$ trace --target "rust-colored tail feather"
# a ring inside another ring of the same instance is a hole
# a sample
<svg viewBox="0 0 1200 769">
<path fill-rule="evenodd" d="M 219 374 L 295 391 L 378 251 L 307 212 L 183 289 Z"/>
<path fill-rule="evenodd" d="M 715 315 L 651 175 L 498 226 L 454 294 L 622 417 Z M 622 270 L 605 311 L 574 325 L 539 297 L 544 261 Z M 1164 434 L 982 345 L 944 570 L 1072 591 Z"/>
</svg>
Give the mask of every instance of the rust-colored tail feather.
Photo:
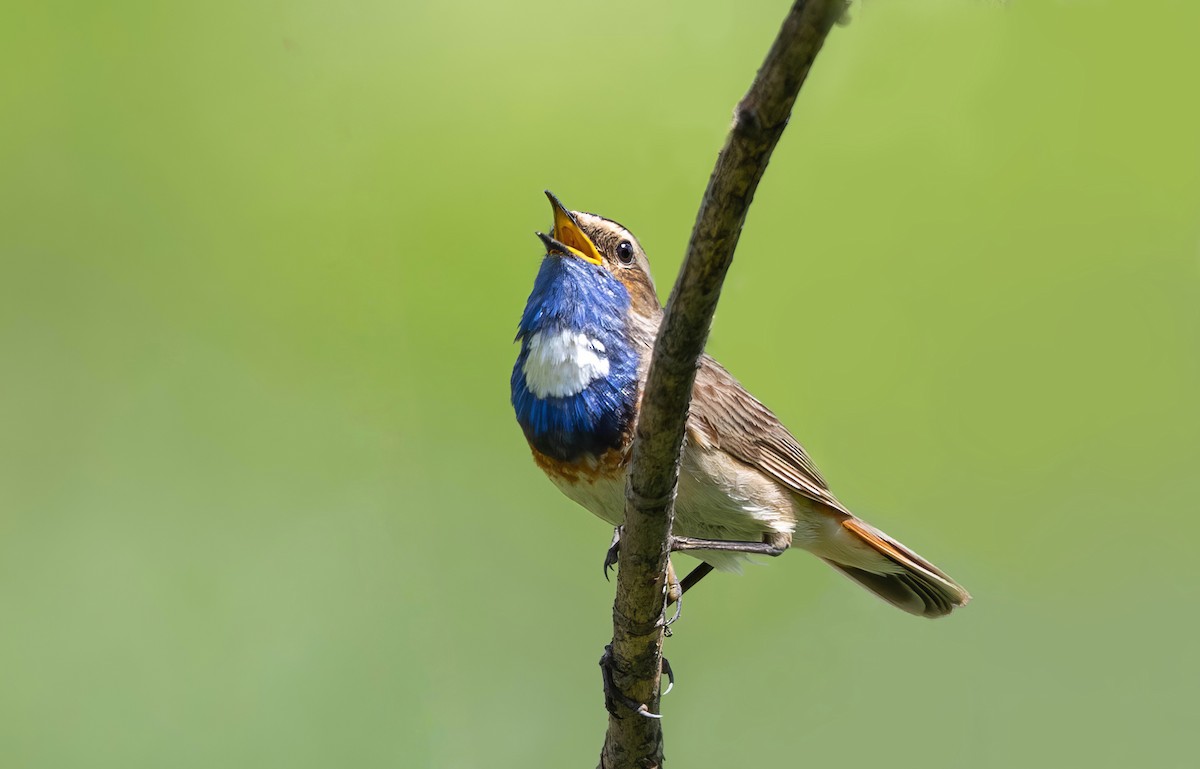
<svg viewBox="0 0 1200 769">
<path fill-rule="evenodd" d="M 823 558 L 830 564 L 889 603 L 909 613 L 930 618 L 945 616 L 955 608 L 966 604 L 970 599 L 969 593 L 934 565 L 883 532 L 856 518 L 849 518 L 840 523 L 844 528 L 901 570 L 894 572 L 880 573 Z"/>
</svg>

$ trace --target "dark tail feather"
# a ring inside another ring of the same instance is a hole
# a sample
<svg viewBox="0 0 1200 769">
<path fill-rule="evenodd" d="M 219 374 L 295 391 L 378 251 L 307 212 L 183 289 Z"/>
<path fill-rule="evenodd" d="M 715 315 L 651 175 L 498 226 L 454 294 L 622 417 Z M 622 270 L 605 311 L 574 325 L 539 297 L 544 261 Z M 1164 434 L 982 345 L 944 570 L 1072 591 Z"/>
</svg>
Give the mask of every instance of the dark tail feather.
<svg viewBox="0 0 1200 769">
<path fill-rule="evenodd" d="M 841 522 L 844 528 L 900 569 L 895 572 L 879 573 L 825 559 L 830 564 L 889 603 L 909 613 L 930 618 L 945 616 L 955 608 L 966 604 L 970 599 L 969 593 L 931 563 L 889 536 L 858 519 L 851 518 Z"/>
</svg>

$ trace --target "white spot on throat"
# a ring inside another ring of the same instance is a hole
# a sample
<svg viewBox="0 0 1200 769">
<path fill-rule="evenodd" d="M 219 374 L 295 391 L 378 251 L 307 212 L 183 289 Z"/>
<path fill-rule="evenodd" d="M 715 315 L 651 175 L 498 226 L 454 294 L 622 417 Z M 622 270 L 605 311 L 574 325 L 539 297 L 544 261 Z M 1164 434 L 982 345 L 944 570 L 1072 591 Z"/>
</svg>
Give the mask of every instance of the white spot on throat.
<svg viewBox="0 0 1200 769">
<path fill-rule="evenodd" d="M 523 367 L 523 371 L 527 388 L 538 398 L 572 396 L 581 392 L 595 380 L 608 375 L 610 369 L 605 347 L 600 341 L 589 337 L 585 334 L 565 329 L 551 332 L 537 332 L 528 339 L 528 354 Z"/>
</svg>

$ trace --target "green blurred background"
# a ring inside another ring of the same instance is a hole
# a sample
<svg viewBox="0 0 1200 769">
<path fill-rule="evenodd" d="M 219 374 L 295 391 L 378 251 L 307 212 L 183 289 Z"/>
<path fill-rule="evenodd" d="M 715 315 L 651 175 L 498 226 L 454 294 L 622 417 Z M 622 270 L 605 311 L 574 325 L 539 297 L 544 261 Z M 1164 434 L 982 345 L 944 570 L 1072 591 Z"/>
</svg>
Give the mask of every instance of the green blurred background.
<svg viewBox="0 0 1200 769">
<path fill-rule="evenodd" d="M 666 295 L 731 112 L 776 31 L 785 2 L 461 3 L 363 2 L 11 3 L 0 14 L 0 762 L 6 767 L 593 767 L 605 724 L 596 661 L 609 635 L 612 586 L 599 576 L 609 529 L 560 495 L 535 469 L 507 401 L 514 328 L 538 265 L 548 186 L 572 206 L 617 218 L 639 234 Z M 871 1 L 832 34 L 762 184 L 723 298 L 709 348 L 799 435 L 844 501 L 949 570 L 975 593 L 969 609 L 933 624 L 896 612 L 802 553 L 704 583 L 666 647 L 682 682 L 663 705 L 671 766 L 1105 767 L 1194 765 L 1200 472 L 1200 123 L 1196 3 Z"/>
</svg>

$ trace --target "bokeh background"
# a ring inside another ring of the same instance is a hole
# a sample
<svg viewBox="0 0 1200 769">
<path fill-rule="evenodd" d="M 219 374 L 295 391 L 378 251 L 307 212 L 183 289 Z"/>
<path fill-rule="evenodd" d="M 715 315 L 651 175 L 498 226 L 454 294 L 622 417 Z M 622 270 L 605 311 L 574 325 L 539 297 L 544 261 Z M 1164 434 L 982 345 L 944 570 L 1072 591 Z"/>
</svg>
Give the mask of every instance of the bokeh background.
<svg viewBox="0 0 1200 769">
<path fill-rule="evenodd" d="M 605 725 L 596 660 L 609 635 L 612 586 L 599 576 L 609 529 L 565 499 L 535 470 L 507 402 L 513 333 L 541 254 L 532 232 L 550 221 L 542 189 L 629 225 L 648 249 L 665 299 L 729 116 L 777 29 L 786 3 L 357 2 L 10 3 L 0 11 L 0 724 L 4 767 L 593 767 Z M 831 35 L 760 189 L 716 321 L 709 348 L 799 435 L 844 501 L 948 569 L 975 593 L 971 607 L 935 624 L 896 612 L 802 553 L 707 582 L 691 599 L 666 649 L 682 682 L 664 703 L 668 761 L 674 766 L 1194 767 L 1200 471 L 1200 139 L 1196 3 L 871 1 Z"/>
</svg>

